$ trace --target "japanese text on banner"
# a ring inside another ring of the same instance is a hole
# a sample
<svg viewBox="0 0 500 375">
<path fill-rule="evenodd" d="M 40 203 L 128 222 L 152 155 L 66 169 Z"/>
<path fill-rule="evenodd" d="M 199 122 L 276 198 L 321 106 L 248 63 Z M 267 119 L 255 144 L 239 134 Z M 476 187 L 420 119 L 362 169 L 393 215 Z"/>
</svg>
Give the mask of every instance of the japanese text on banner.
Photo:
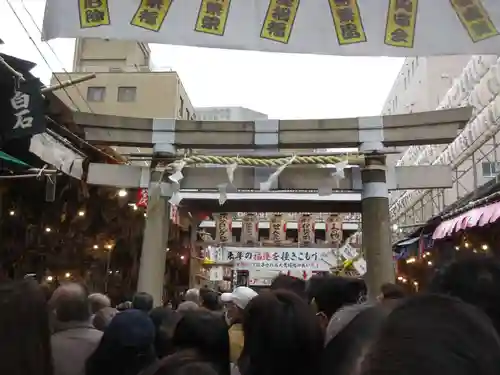
<svg viewBox="0 0 500 375">
<path fill-rule="evenodd" d="M 228 251 L 227 256 L 229 261 L 234 261 L 234 267 L 238 269 L 244 269 L 253 268 L 275 270 L 306 269 L 319 270 L 328 270 L 328 265 L 322 261 L 324 254 L 320 254 L 316 251 L 286 251 L 272 252 L 250 251 Z"/>
<path fill-rule="evenodd" d="M 109 13 L 108 0 L 79 0 L 79 11 L 80 27 L 83 29 L 96 27 L 106 25 L 110 25 L 110 17 Z"/>
<path fill-rule="evenodd" d="M 357 0 L 329 0 L 330 8 L 339 45 L 345 45 L 366 42 L 367 38 L 365 33 Z"/>
<path fill-rule="evenodd" d="M 450 0 L 450 2 L 457 15 L 473 42 L 478 42 L 499 35 L 499 33 L 489 16 L 483 5 L 481 0 Z"/>
<path fill-rule="evenodd" d="M 270 0 L 268 8 L 261 32 L 261 38 L 267 39 L 286 44 L 288 43 L 290 38 L 300 2 L 299 0 Z"/>
<path fill-rule="evenodd" d="M 385 37 L 385 44 L 396 47 L 409 48 L 413 48 L 415 37 L 416 23 L 418 8 L 418 0 L 389 0 L 389 6 L 387 14 Z"/>
<path fill-rule="evenodd" d="M 195 31 L 214 35 L 223 36 L 224 34 L 229 12 L 231 0 L 202 0 L 198 14 Z"/>
<path fill-rule="evenodd" d="M 131 21 L 131 25 L 146 29 L 152 31 L 158 32 L 161 28 L 170 8 L 172 4 L 173 0 L 141 0 L 139 7 L 133 17 Z"/>
</svg>

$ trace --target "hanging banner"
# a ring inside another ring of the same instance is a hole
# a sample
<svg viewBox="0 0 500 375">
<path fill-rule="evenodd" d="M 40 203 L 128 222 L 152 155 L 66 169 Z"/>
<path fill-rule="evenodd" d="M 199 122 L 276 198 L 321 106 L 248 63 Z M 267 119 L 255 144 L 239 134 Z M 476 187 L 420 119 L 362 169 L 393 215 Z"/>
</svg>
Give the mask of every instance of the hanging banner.
<svg viewBox="0 0 500 375">
<path fill-rule="evenodd" d="M 8 91 L 10 98 L 10 105 L 6 107 L 7 111 L 4 114 L 0 137 L 4 140 L 8 140 L 36 135 L 44 132 L 46 127 L 45 110 L 45 102 L 41 91 L 42 83 L 37 79 L 33 79 L 13 84 L 12 91 Z"/>
<path fill-rule="evenodd" d="M 298 240 L 299 244 L 304 245 L 310 245 L 315 243 L 315 221 L 313 216 L 309 214 L 302 214 L 298 219 Z"/>
<path fill-rule="evenodd" d="M 286 222 L 283 215 L 279 214 L 274 214 L 270 217 L 269 242 L 276 243 L 280 243 L 286 241 Z"/>
<path fill-rule="evenodd" d="M 146 208 L 148 204 L 148 189 L 142 188 L 138 190 L 136 205 L 137 207 L 141 207 Z"/>
<path fill-rule="evenodd" d="M 342 242 L 343 238 L 342 225 L 342 217 L 337 214 L 332 214 L 326 219 L 325 224 L 326 234 L 325 239 L 327 243 L 333 244 L 339 247 Z"/>
<path fill-rule="evenodd" d="M 147 208 L 149 200 L 149 196 L 148 189 L 144 188 L 142 188 L 138 190 L 135 206 L 143 208 Z M 178 209 L 178 206 L 170 204 L 170 219 L 172 223 L 176 225 L 180 224 L 180 213 Z"/>
<path fill-rule="evenodd" d="M 181 45 L 215 48 L 293 53 L 323 54 L 328 55 L 405 56 L 496 54 L 500 53 L 500 2 L 493 0 L 316 0 L 181 0 L 47 0 L 43 28 L 43 39 L 48 40 L 61 37 L 72 38 L 79 37 L 128 40 L 150 43 Z"/>
<path fill-rule="evenodd" d="M 214 214 L 215 221 L 216 227 L 216 243 L 227 243 L 232 242 L 232 215 L 228 213 L 222 213 L 218 214 Z"/>
<path fill-rule="evenodd" d="M 227 254 L 227 260 L 233 262 L 233 268 L 240 270 L 249 270 L 254 269 L 283 271 L 285 272 L 297 270 L 310 272 L 315 271 L 329 271 L 331 266 L 332 257 L 332 253 L 330 249 L 320 248 L 265 248 L 240 247 L 225 247 Z"/>
<path fill-rule="evenodd" d="M 250 214 L 245 215 L 242 220 L 241 237 L 241 243 L 246 244 L 257 243 L 259 240 L 259 230 L 258 226 L 259 224 L 257 216 L 249 213 Z"/>
</svg>

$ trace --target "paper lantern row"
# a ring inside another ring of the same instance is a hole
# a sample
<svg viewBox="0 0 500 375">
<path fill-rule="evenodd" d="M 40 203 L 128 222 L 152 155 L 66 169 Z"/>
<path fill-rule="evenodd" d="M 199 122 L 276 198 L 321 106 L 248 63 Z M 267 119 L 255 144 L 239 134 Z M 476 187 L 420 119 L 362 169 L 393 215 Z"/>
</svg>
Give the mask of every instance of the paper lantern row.
<svg viewBox="0 0 500 375">
<path fill-rule="evenodd" d="M 315 219 L 313 215 L 307 214 L 303 214 L 299 216 L 297 223 L 298 233 L 298 242 L 302 245 L 309 245 L 315 243 Z M 241 241 L 244 244 L 250 244 L 259 242 L 259 219 L 257 215 L 253 214 L 248 214 L 242 218 Z M 287 242 L 286 232 L 287 228 L 287 222 L 283 214 L 273 214 L 269 220 L 269 237 L 268 241 L 275 244 Z M 232 214 L 228 213 L 221 213 L 214 216 L 216 227 L 216 242 L 222 244 L 232 242 Z M 342 217 L 337 214 L 332 214 L 325 220 L 326 238 L 326 242 L 332 244 L 338 245 L 342 243 L 343 238 L 342 229 Z"/>
</svg>

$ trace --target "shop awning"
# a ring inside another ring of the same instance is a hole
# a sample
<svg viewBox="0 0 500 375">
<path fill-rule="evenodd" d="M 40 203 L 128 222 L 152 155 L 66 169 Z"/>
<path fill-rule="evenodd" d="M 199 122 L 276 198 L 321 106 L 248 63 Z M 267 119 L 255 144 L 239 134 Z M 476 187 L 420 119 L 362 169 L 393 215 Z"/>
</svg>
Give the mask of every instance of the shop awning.
<svg viewBox="0 0 500 375">
<path fill-rule="evenodd" d="M 0 151 L 0 159 L 11 163 L 14 164 L 22 166 L 29 167 L 29 165 L 22 161 L 4 152 Z"/>
<path fill-rule="evenodd" d="M 500 201 L 492 204 L 480 207 L 467 211 L 459 216 L 445 221 L 440 224 L 433 233 L 433 239 L 442 239 L 464 229 L 478 226 L 481 227 L 494 222 L 500 218 Z"/>
</svg>

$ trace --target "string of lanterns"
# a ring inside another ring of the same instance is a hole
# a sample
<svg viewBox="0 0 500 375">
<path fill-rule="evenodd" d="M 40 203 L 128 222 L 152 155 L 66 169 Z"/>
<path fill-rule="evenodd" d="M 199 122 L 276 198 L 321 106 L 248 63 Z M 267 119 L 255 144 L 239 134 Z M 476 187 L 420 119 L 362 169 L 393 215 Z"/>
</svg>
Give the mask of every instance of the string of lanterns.
<svg viewBox="0 0 500 375">
<path fill-rule="evenodd" d="M 459 245 L 455 245 L 454 248 L 455 252 L 468 251 L 475 253 L 479 253 L 479 251 L 486 252 L 490 251 L 490 247 L 487 243 L 483 243 L 480 245 L 474 245 L 471 240 L 464 235 L 461 240 Z M 435 263 L 432 259 L 432 252 L 426 252 L 417 256 L 412 256 L 404 260 L 405 264 L 411 266 L 422 266 L 430 268 L 434 267 Z M 416 291 L 418 291 L 419 285 L 419 281 L 412 279 L 407 275 L 403 274 L 398 274 L 397 278 L 397 282 L 405 285 L 409 285 L 413 286 Z"/>
</svg>

